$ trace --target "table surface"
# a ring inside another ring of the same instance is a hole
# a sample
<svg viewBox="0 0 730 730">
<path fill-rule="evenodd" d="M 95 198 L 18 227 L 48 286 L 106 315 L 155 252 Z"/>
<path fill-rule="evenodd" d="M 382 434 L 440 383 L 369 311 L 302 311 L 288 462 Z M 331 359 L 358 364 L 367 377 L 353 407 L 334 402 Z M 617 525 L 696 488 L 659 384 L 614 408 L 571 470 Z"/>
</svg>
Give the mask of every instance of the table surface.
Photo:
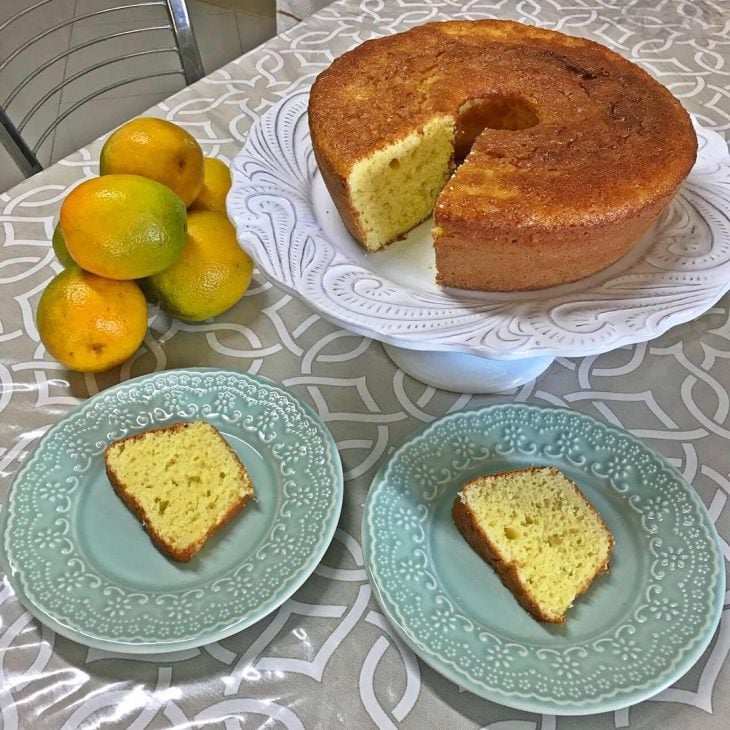
<svg viewBox="0 0 730 730">
<path fill-rule="evenodd" d="M 427 387 L 395 368 L 378 343 L 339 329 L 257 276 L 240 304 L 210 323 L 185 324 L 155 312 L 144 346 L 128 364 L 98 376 L 70 373 L 44 352 L 32 319 L 42 289 L 59 268 L 49 243 L 62 198 L 79 181 L 97 175 L 100 140 L 0 196 L 2 307 L 0 311 L 0 498 L 5 499 L 15 474 L 46 431 L 79 402 L 121 380 L 164 369 L 210 366 L 261 374 L 280 382 L 312 405 L 331 430 L 340 450 L 346 480 L 343 513 L 332 545 L 308 582 L 277 611 L 243 632 L 201 648 L 161 657 L 111 655 L 61 638 L 32 618 L 17 600 L 6 579 L 0 590 L 0 706 L 4 727 L 119 726 L 142 728 L 226 723 L 232 727 L 488 727 L 497 729 L 614 727 L 725 728 L 730 711 L 730 613 L 726 607 L 717 634 L 699 662 L 682 679 L 649 702 L 591 718 L 539 716 L 502 707 L 461 690 L 414 657 L 395 636 L 374 599 L 364 570 L 360 533 L 363 504 L 373 477 L 390 450 L 421 425 L 467 405 L 514 401 L 563 405 L 621 426 L 661 452 L 697 490 L 718 529 L 725 557 L 730 557 L 730 477 L 729 420 L 730 296 L 699 318 L 655 340 L 584 359 L 559 359 L 535 382 L 500 396 L 459 395 Z M 185 126 L 200 142 L 205 154 L 229 161 L 240 150 L 251 122 L 281 97 L 306 87 L 335 56 L 365 40 L 436 19 L 494 17 L 509 18 L 596 39 L 638 62 L 668 86 L 703 124 L 726 135 L 730 124 L 730 9 L 724 1 L 678 2 L 639 0 L 395 1 L 345 0 L 331 6 L 160 104 L 152 112 Z"/>
</svg>

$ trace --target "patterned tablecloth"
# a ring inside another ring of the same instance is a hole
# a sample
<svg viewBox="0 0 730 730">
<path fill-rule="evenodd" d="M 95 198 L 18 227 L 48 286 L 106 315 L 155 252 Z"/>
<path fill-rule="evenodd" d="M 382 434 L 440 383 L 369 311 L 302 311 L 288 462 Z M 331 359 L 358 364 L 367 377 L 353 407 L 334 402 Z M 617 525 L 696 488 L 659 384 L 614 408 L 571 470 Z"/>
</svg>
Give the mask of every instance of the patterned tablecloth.
<svg viewBox="0 0 730 730">
<path fill-rule="evenodd" d="M 559 404 L 620 425 L 664 454 L 696 489 L 717 527 L 726 559 L 730 534 L 730 415 L 730 298 L 726 297 L 698 320 L 675 328 L 657 340 L 582 359 L 559 359 L 535 382 L 498 397 L 459 395 L 426 387 L 395 368 L 379 343 L 338 329 L 257 275 L 243 302 L 214 321 L 191 325 L 155 313 L 142 350 L 121 368 L 101 376 L 71 374 L 45 353 L 32 318 L 40 292 L 59 267 L 49 243 L 63 196 L 82 179 L 98 174 L 99 141 L 0 196 L 2 306 L 0 313 L 0 498 L 8 493 L 13 477 L 45 432 L 73 406 L 110 385 L 152 371 L 191 366 L 213 366 L 265 375 L 283 384 L 315 407 L 336 438 L 346 475 L 344 507 L 334 541 L 314 574 L 283 607 L 243 632 L 208 646 L 166 656 L 115 656 L 57 636 L 25 612 L 5 579 L 0 592 L 0 708 L 4 728 L 101 726 L 152 727 L 213 725 L 231 727 L 484 727 L 515 730 L 534 728 L 725 728 L 730 711 L 730 613 L 726 608 L 718 631 L 699 662 L 671 688 L 635 707 L 589 718 L 538 716 L 499 706 L 464 691 L 419 661 L 396 637 L 375 602 L 363 564 L 360 531 L 363 504 L 374 473 L 395 444 L 440 415 L 474 404 L 510 401 Z M 335 56 L 365 40 L 435 19 L 495 17 L 510 18 L 598 40 L 635 60 L 666 84 L 704 125 L 725 134 L 730 127 L 730 7 L 722 0 L 687 2 L 667 0 L 439 0 L 346 0 L 336 3 L 159 105 L 153 112 L 183 125 L 197 137 L 205 153 L 229 161 L 240 149 L 252 121 L 279 99 L 307 86 Z"/>
<path fill-rule="evenodd" d="M 277 0 L 276 5 L 276 11 L 277 31 L 282 32 L 289 29 L 303 19 L 330 4 L 325 0 Z"/>
</svg>

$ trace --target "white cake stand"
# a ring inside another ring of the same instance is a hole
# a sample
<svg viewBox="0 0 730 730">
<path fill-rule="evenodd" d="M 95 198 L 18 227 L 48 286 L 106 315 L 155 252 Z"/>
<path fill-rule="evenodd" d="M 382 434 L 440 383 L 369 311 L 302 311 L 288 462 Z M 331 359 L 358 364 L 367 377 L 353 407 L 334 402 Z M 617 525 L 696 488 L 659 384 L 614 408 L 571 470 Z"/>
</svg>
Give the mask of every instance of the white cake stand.
<svg viewBox="0 0 730 730">
<path fill-rule="evenodd" d="M 697 127 L 700 148 L 697 162 L 687 181 L 659 222 L 626 257 L 604 271 L 572 284 L 534 292 L 486 293 L 439 288 L 434 281 L 435 267 L 429 220 L 403 239 L 372 255 L 363 250 L 347 232 L 322 181 L 313 156 L 306 115 L 308 94 L 300 92 L 283 100 L 253 124 L 243 149 L 232 163 L 233 185 L 226 204 L 242 247 L 253 256 L 263 274 L 276 285 L 301 298 L 324 317 L 349 330 L 381 341 L 395 364 L 420 381 L 449 390 L 472 393 L 501 392 L 531 381 L 546 369 L 556 356 L 573 357 L 599 354 L 627 344 L 650 340 L 677 324 L 691 320 L 709 309 L 730 287 L 730 159 L 726 143 L 717 133 Z"/>
</svg>

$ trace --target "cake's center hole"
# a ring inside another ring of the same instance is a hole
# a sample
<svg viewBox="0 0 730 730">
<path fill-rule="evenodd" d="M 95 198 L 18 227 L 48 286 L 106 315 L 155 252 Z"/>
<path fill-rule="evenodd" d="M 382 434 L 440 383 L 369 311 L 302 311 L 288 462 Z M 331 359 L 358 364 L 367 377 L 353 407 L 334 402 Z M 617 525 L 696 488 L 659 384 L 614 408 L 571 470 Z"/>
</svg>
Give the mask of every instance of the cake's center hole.
<svg viewBox="0 0 730 730">
<path fill-rule="evenodd" d="M 523 130 L 538 124 L 539 119 L 535 109 L 530 103 L 520 97 L 496 94 L 484 98 L 471 100 L 462 106 L 457 120 L 455 138 L 455 157 L 457 161 L 463 160 L 468 153 L 474 141 L 485 129 L 510 130 Z"/>
</svg>

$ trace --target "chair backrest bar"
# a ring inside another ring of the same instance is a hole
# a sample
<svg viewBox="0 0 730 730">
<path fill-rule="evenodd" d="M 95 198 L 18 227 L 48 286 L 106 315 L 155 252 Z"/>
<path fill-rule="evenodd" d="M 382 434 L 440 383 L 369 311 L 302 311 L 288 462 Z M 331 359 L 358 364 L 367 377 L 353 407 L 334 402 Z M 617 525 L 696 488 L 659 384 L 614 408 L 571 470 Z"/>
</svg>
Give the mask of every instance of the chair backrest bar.
<svg viewBox="0 0 730 730">
<path fill-rule="evenodd" d="M 43 168 L 36 156 L 23 139 L 7 116 L 4 110 L 0 106 L 0 142 L 8 151 L 13 159 L 25 176 L 29 176 L 41 171 Z"/>
<path fill-rule="evenodd" d="M 166 0 L 168 12 L 180 52 L 180 57 L 186 82 L 189 85 L 199 80 L 205 75 L 198 46 L 190 21 L 189 14 L 185 3 L 180 0 Z"/>
<path fill-rule="evenodd" d="M 22 80 L 10 93 L 2 103 L 2 107 L 7 109 L 17 95 L 25 86 L 55 63 L 79 51 L 105 41 L 141 33 L 170 30 L 172 26 L 166 25 L 161 25 L 135 29 L 125 30 L 91 39 L 70 48 L 63 52 L 58 54 L 39 66 L 31 73 Z"/>
</svg>

